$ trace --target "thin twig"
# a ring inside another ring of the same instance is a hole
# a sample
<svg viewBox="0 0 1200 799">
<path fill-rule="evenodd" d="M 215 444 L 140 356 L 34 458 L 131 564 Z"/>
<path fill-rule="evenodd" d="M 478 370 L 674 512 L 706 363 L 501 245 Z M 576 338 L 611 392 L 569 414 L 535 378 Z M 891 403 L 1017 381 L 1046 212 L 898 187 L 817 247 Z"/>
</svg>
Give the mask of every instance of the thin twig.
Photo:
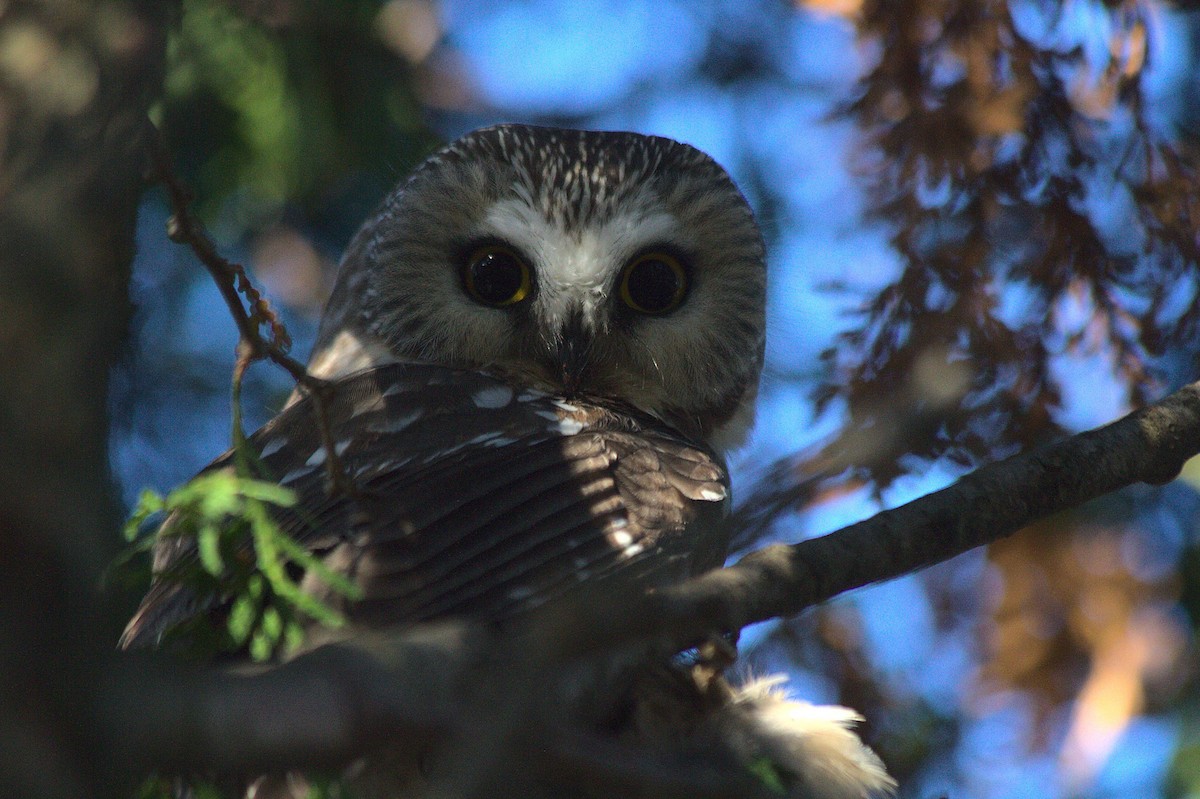
<svg viewBox="0 0 1200 799">
<path fill-rule="evenodd" d="M 303 392 L 312 396 L 316 410 L 317 425 L 326 455 L 326 475 L 332 490 L 352 497 L 357 493 L 342 465 L 334 443 L 329 414 L 331 387 L 328 382 L 310 374 L 302 363 L 289 355 L 291 340 L 283 323 L 264 295 L 255 288 L 243 267 L 221 256 L 201 222 L 190 212 L 192 194 L 174 171 L 169 154 L 160 132 L 154 129 L 152 152 L 156 176 L 167 192 L 173 214 L 167 222 L 167 234 L 172 241 L 189 247 L 209 272 L 222 296 L 238 329 L 239 339 L 233 377 L 235 395 L 240 394 L 240 383 L 247 367 L 257 360 L 269 360 L 287 371 Z M 235 443 L 240 447 L 245 435 L 240 428 L 240 416 L 235 410 Z M 265 324 L 270 330 L 270 338 L 265 338 L 260 331 Z"/>
</svg>

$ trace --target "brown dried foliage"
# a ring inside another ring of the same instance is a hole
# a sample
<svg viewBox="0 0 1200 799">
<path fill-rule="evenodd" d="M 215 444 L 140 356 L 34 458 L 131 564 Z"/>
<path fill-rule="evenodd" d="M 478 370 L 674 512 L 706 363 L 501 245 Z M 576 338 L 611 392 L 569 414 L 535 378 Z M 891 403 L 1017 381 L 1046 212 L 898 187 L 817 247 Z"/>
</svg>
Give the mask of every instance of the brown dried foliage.
<svg viewBox="0 0 1200 799">
<path fill-rule="evenodd" d="M 936 415 L 934 430 L 921 424 L 892 450 L 931 459 L 944 454 L 963 464 L 1037 444 L 1062 432 L 1053 418 L 1062 396 L 1049 365 L 1057 352 L 1086 345 L 1110 347 L 1132 403 L 1145 403 L 1164 377 L 1153 358 L 1183 348 L 1194 365 L 1200 307 L 1179 300 L 1178 290 L 1198 278 L 1200 217 L 1194 190 L 1197 164 L 1182 143 L 1161 138 L 1147 123 L 1141 79 L 1146 62 L 1147 10 L 1140 2 L 1115 3 L 1109 9 L 1115 29 L 1107 63 L 1090 63 L 1080 47 L 1055 48 L 1052 35 L 1030 32 L 1029 12 L 1019 26 L 1009 2 L 914 1 L 865 3 L 859 22 L 861 37 L 879 52 L 879 61 L 860 82 L 859 96 L 843 110 L 860 126 L 873 216 L 888 227 L 905 271 L 897 282 L 863 302 L 860 322 L 823 355 L 830 370 L 816 397 L 823 407 L 836 398 L 848 400 L 852 429 L 882 423 L 897 412 L 895 396 L 908 397 L 923 359 L 938 366 L 927 379 L 949 383 L 948 390 L 922 398 L 917 406 Z M 1098 219 L 1088 206 L 1100 191 L 1111 192 L 1131 207 L 1120 231 Z M 885 486 L 904 470 L 893 457 L 877 457 L 855 465 L 860 474 Z M 1082 329 L 1070 329 L 1060 310 L 1069 301 L 1090 308 L 1094 320 Z M 1021 291 L 1025 307 L 1001 309 L 1003 292 Z M 948 381 L 938 373 L 957 365 L 968 377 Z M 1048 11 L 1041 22 L 1051 31 L 1057 21 Z"/>
<path fill-rule="evenodd" d="M 842 112 L 856 123 L 861 137 L 858 165 L 867 185 L 872 219 L 886 228 L 903 267 L 896 282 L 863 299 L 855 322 L 823 356 L 827 371 L 814 396 L 822 409 L 844 401 L 848 418 L 840 433 L 823 447 L 776 464 L 742 505 L 743 546 L 766 531 L 778 516 L 868 484 L 879 493 L 899 477 L 943 456 L 964 467 L 1064 436 L 1058 420 L 1067 376 L 1052 369 L 1056 357 L 1072 353 L 1106 353 L 1131 405 L 1144 404 L 1168 385 L 1194 379 L 1200 365 L 1200 210 L 1194 145 L 1152 126 L 1143 83 L 1153 31 L 1148 4 L 1123 0 L 1103 4 L 1114 33 L 1099 61 L 1056 31 L 1058 5 L 993 0 L 869 0 L 855 10 L 861 42 L 877 59 Z M 1019 690 L 1032 699 L 1039 730 L 1067 702 L 1074 708 L 1060 761 L 1075 780 L 1097 766 L 1072 746 L 1115 730 L 1181 686 L 1162 677 L 1186 648 L 1182 630 L 1152 620 L 1177 600 L 1177 576 L 1138 577 L 1117 551 L 1152 540 L 1153 531 L 1134 529 L 1127 511 L 1101 521 L 1060 517 L 991 549 L 998 591 L 979 616 L 938 618 L 938 635 L 973 627 L 979 634 L 979 673 L 960 708 L 969 717 L 997 690 Z M 895 697 L 878 676 L 862 681 L 859 670 L 802 657 L 796 661 L 833 675 L 877 724 L 886 760 L 901 778 L 930 754 L 902 751 L 915 736 L 952 748 L 956 722 Z M 963 601 L 939 569 L 924 584 L 934 609 Z M 861 658 L 856 643 L 836 649 Z M 887 732 L 902 727 L 925 731 L 920 735 Z"/>
</svg>

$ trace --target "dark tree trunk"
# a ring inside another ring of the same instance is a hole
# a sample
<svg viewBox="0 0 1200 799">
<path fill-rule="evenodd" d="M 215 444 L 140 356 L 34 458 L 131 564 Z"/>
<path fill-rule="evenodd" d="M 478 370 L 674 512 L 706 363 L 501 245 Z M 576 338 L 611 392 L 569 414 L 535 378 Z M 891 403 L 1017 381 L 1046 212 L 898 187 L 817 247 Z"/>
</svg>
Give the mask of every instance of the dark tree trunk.
<svg viewBox="0 0 1200 799">
<path fill-rule="evenodd" d="M 98 684 L 105 653 L 112 647 L 112 620 L 100 605 L 97 576 L 117 545 L 120 514 L 110 480 L 107 450 L 107 371 L 120 351 L 129 315 L 127 288 L 138 202 L 144 186 L 148 109 L 160 90 L 165 47 L 165 17 L 172 4 L 161 2 L 18 0 L 0 9 L 0 741 L 0 796 L 83 798 L 102 794 L 104 748 L 96 738 Z"/>
</svg>

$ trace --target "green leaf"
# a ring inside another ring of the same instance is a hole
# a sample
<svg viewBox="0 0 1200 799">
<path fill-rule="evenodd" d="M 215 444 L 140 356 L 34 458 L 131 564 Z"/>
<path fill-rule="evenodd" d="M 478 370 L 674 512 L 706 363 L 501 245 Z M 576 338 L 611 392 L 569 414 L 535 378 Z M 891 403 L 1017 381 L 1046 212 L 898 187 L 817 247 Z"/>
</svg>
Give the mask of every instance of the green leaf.
<svg viewBox="0 0 1200 799">
<path fill-rule="evenodd" d="M 773 761 L 769 757 L 761 756 L 751 760 L 747 765 L 747 770 L 757 778 L 766 787 L 775 794 L 785 795 L 787 791 L 779 770 Z"/>
<path fill-rule="evenodd" d="M 303 591 L 289 570 L 294 565 L 319 577 L 340 594 L 356 598 L 360 592 L 350 580 L 336 573 L 284 532 L 270 513 L 274 507 L 293 507 L 297 501 L 296 493 L 271 481 L 248 477 L 228 468 L 204 473 L 170 492 L 165 498 L 147 491 L 130 523 L 131 530 L 155 512 L 170 511 L 170 524 L 160 528 L 158 535 L 194 540 L 196 559 L 183 559 L 159 578 L 185 584 L 204 596 L 229 598 L 230 612 L 222 628 L 210 629 L 212 651 L 249 646 L 252 656 L 260 660 L 274 656 L 283 645 L 294 649 L 302 643 L 304 626 L 297 619 L 298 614 L 334 628 L 345 621 L 335 608 Z M 142 536 L 121 562 L 121 567 L 131 571 L 134 558 L 153 545 L 154 537 Z"/>
<path fill-rule="evenodd" d="M 240 483 L 242 495 L 247 498 L 261 501 L 281 507 L 293 507 L 298 501 L 297 495 L 293 490 L 272 482 L 250 478 L 240 478 Z"/>
<path fill-rule="evenodd" d="M 303 627 L 294 620 L 290 620 L 287 624 L 284 630 L 284 640 L 285 650 L 289 652 L 293 652 L 299 648 L 303 643 L 305 638 L 305 631 Z"/>
<path fill-rule="evenodd" d="M 191 784 L 194 799 L 228 799 L 227 795 L 210 782 L 204 781 Z M 172 796 L 177 796 L 176 792 L 172 792 Z"/>
<path fill-rule="evenodd" d="M 250 522 L 258 559 L 258 567 L 273 591 L 297 609 L 327 626 L 336 627 L 343 625 L 345 620 L 336 610 L 303 591 L 288 577 L 280 549 L 286 547 L 293 552 L 299 552 L 299 546 L 281 532 L 260 503 L 248 502 L 245 509 L 246 516 Z M 311 561 L 311 556 L 305 551 L 304 557 Z"/>
<path fill-rule="evenodd" d="M 211 472 L 198 475 L 187 482 L 173 489 L 167 496 L 165 503 L 167 509 L 183 509 L 199 503 L 206 494 L 219 489 L 222 481 L 227 480 L 227 474 L 220 472 Z"/>
<path fill-rule="evenodd" d="M 274 607 L 267 607 L 263 613 L 261 625 L 262 633 L 266 636 L 273 642 L 278 642 L 282 637 L 284 624 L 283 619 L 278 609 Z"/>
<path fill-rule="evenodd" d="M 258 611 L 258 604 L 255 598 L 248 592 L 234 599 L 226 625 L 228 631 L 235 645 L 239 647 L 245 644 L 253 631 Z"/>
<path fill-rule="evenodd" d="M 170 780 L 162 777 L 153 776 L 146 779 L 137 789 L 134 795 L 137 799 L 173 799 L 175 795 Z"/>
<path fill-rule="evenodd" d="M 306 799 L 351 799 L 351 795 L 346 790 L 340 777 L 332 777 L 318 774 L 308 773 L 306 777 L 309 783 Z"/>
<path fill-rule="evenodd" d="M 123 534 L 126 541 L 132 542 L 137 539 L 141 528 L 148 518 L 164 509 L 164 497 L 151 489 L 143 489 L 135 506 L 123 529 Z"/>
<path fill-rule="evenodd" d="M 210 521 L 206 520 L 196 537 L 198 551 L 201 563 L 207 572 L 215 577 L 220 577 L 226 568 L 220 552 L 221 530 Z"/>
<path fill-rule="evenodd" d="M 208 519 L 217 519 L 230 515 L 237 515 L 242 506 L 241 480 L 235 475 L 222 470 L 200 477 L 197 481 L 203 489 L 198 496 L 201 515 Z"/>
<path fill-rule="evenodd" d="M 272 657 L 274 650 L 274 643 L 259 631 L 252 639 L 250 643 L 250 655 L 255 661 L 262 662 L 268 660 Z"/>
<path fill-rule="evenodd" d="M 321 580 L 337 592 L 350 599 L 355 600 L 360 599 L 362 595 L 361 588 L 345 576 L 332 570 L 322 561 L 293 539 L 281 533 L 276 537 L 276 544 L 289 558 L 307 570 L 315 572 Z"/>
</svg>

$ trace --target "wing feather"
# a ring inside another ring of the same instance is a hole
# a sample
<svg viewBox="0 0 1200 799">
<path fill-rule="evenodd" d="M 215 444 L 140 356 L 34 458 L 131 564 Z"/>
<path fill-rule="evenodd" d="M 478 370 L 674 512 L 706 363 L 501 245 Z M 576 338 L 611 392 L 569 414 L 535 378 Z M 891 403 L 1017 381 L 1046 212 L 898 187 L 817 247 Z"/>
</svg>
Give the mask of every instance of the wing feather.
<svg viewBox="0 0 1200 799">
<path fill-rule="evenodd" d="M 426 365 L 392 364 L 339 379 L 326 410 L 336 450 L 357 491 L 351 496 L 328 489 L 324 453 L 312 399 L 296 401 L 250 438 L 266 473 L 297 492 L 298 506 L 276 513 L 281 528 L 363 589 L 363 599 L 347 604 L 311 574 L 304 577 L 304 589 L 342 608 L 356 623 L 375 624 L 414 622 L 452 615 L 504 618 L 600 579 L 616 578 L 647 586 L 659 585 L 720 564 L 727 542 L 722 520 L 727 512 L 728 477 L 723 462 L 705 447 L 633 410 L 573 398 L 569 403 L 538 392 L 518 389 L 491 375 Z M 219 609 L 226 597 L 198 597 L 172 577 L 196 559 L 194 541 L 161 535 L 153 558 L 157 578 L 123 636 L 123 646 L 155 644 L 169 628 L 190 617 Z M 230 468 L 228 452 L 207 468 Z"/>
</svg>

